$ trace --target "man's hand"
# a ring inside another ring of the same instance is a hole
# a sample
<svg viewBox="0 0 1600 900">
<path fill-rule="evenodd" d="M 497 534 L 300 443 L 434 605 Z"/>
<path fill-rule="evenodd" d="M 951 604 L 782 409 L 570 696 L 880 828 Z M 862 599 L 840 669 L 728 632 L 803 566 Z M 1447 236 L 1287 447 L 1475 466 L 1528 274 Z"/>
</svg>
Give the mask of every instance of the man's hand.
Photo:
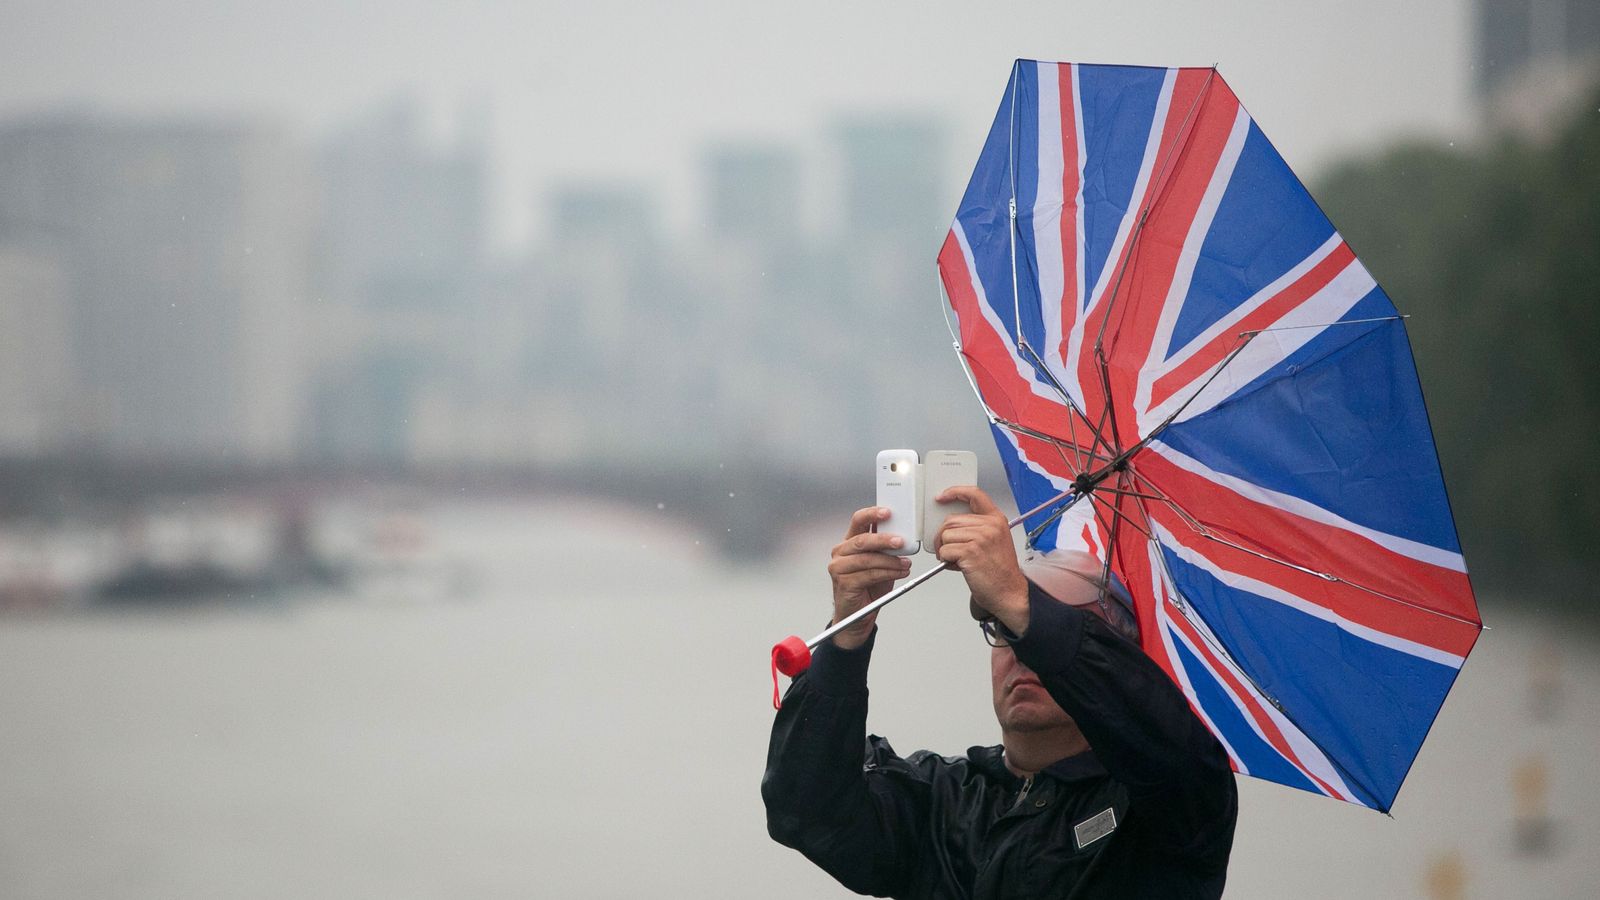
<svg viewBox="0 0 1600 900">
<path fill-rule="evenodd" d="M 973 512 L 949 517 L 934 541 L 936 556 L 963 572 L 975 605 L 996 618 L 1017 635 L 1024 634 L 1028 624 L 1028 584 L 1020 569 L 1006 516 L 984 492 L 975 486 L 958 486 L 947 489 L 935 498 L 936 502 L 965 501 Z"/>
<path fill-rule="evenodd" d="M 899 536 L 882 535 L 871 530 L 876 524 L 888 518 L 890 510 L 880 507 L 868 507 L 854 512 L 844 540 L 833 548 L 828 570 L 833 584 L 834 622 L 840 621 L 865 605 L 887 593 L 896 580 L 908 574 L 911 566 L 911 557 L 897 557 L 883 551 L 900 548 L 904 542 Z M 833 643 L 842 649 L 854 649 L 863 645 L 870 635 L 876 616 L 875 612 L 833 636 Z"/>
</svg>

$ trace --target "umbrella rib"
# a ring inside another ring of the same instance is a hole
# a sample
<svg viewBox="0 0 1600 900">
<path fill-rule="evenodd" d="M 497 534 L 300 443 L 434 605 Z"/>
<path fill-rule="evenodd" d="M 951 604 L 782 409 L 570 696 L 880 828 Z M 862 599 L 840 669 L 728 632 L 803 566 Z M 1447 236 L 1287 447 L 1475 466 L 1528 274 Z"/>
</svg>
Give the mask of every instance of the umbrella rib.
<svg viewBox="0 0 1600 900">
<path fill-rule="evenodd" d="M 1073 443 L 1067 439 L 991 414 L 991 420 L 996 424 L 1016 433 L 1023 434 L 1051 443 L 1069 447 L 1095 461 L 1111 462 L 1112 457 L 1096 452 L 1093 447 L 1085 448 L 1081 445 Z"/>
<path fill-rule="evenodd" d="M 1025 534 L 1025 542 L 1029 548 L 1034 548 L 1034 541 L 1049 525 L 1057 520 L 1080 499 L 1086 495 L 1082 494 L 1071 493 L 1072 500 L 1062 504 L 1055 509 L 1036 527 Z M 1047 502 L 1017 517 L 1013 522 L 1013 526 L 1030 515 L 1041 511 L 1044 506 L 1053 501 L 1045 501 Z"/>
<path fill-rule="evenodd" d="M 1014 63 L 1011 87 L 1010 120 L 1008 124 L 1008 172 L 1011 190 L 1009 199 L 1008 244 L 1010 258 L 1013 295 L 1015 337 L 1018 344 L 1023 342 L 1020 310 L 1020 296 L 1018 283 L 1016 246 L 1017 238 L 1017 195 L 1016 172 L 1017 165 L 1016 116 L 1017 91 L 1021 74 L 1021 60 Z"/>
<path fill-rule="evenodd" d="M 1227 539 L 1217 534 L 1211 525 L 1201 520 L 1163 492 L 1147 478 L 1136 473 L 1144 483 L 1161 495 L 1161 500 L 1169 505 L 1195 533 L 1204 538 L 1266 561 L 1307 574 L 1325 581 L 1347 585 L 1381 599 L 1442 618 L 1477 627 L 1479 623 L 1454 614 L 1430 608 L 1331 573 L 1317 570 Z"/>
<path fill-rule="evenodd" d="M 1025 534 L 1026 545 L 1034 549 L 1034 542 L 1040 534 L 1063 515 L 1070 508 L 1064 505 L 1052 511 L 1050 515 L 1036 526 Z M 1088 496 L 1091 500 L 1091 509 L 1093 509 L 1093 492 L 1089 492 L 1081 496 Z M 1099 518 L 1097 511 L 1095 518 Z"/>
<path fill-rule="evenodd" d="M 1322 572 L 1264 553 L 1217 536 L 1214 532 L 1207 531 L 1200 534 L 1205 538 L 1267 561 L 1309 574 L 1328 582 L 1343 584 L 1362 591 L 1378 598 L 1463 624 L 1471 625 L 1477 627 L 1478 623 L 1456 615 L 1424 606 L 1331 573 Z"/>
<path fill-rule="evenodd" d="M 1074 468 L 1072 464 L 1067 458 L 1060 444 L 1052 444 L 1063 465 L 1069 469 Z M 1082 471 L 1083 467 L 1081 464 L 1082 455 L 1080 451 L 1079 455 L 1080 459 L 1080 464 L 1076 467 L 1078 471 Z"/>
<path fill-rule="evenodd" d="M 1108 621 L 1110 620 L 1109 611 L 1106 607 L 1106 599 L 1109 588 L 1111 569 L 1111 560 L 1117 547 L 1121 524 L 1125 516 L 1120 511 L 1120 500 L 1115 503 L 1105 504 L 1111 506 L 1112 518 L 1112 524 L 1108 539 L 1109 545 L 1102 564 L 1102 576 L 1097 598 L 1099 604 Z M 1116 479 L 1120 481 L 1122 474 L 1118 472 Z"/>
<path fill-rule="evenodd" d="M 1369 324 L 1379 322 L 1401 320 L 1407 317 L 1398 315 L 1303 325 L 1272 327 L 1238 332 L 1235 345 L 1202 384 L 1181 405 L 1158 424 L 1136 447 L 1141 447 L 1156 437 L 1176 420 L 1206 389 L 1217 376 L 1246 349 L 1254 338 L 1265 333 L 1310 328 L 1327 328 L 1339 325 Z M 1266 382 L 1271 382 L 1287 376 L 1280 375 Z M 1238 395 L 1229 398 L 1229 402 L 1237 401 Z"/>
<path fill-rule="evenodd" d="M 1104 506 L 1115 516 L 1119 515 L 1127 519 L 1130 525 L 1148 537 L 1152 534 L 1149 531 L 1133 522 L 1132 518 L 1126 514 L 1119 511 L 1104 500 L 1103 498 L 1096 496 L 1099 491 L 1106 490 L 1102 487 L 1088 493 L 1092 503 L 1097 502 Z M 1111 530 L 1105 523 L 1105 519 L 1096 507 L 1096 519 L 1100 522 L 1102 527 Z M 1112 491 L 1114 494 L 1119 492 Z"/>
<path fill-rule="evenodd" d="M 1187 619 L 1196 624 L 1195 631 L 1217 653 L 1229 662 L 1262 698 L 1293 722 L 1282 702 L 1260 685 L 1254 677 L 1237 661 L 1229 650 L 1213 637 L 1210 627 L 1193 611 L 1190 603 L 1177 589 L 1177 581 L 1172 575 L 1160 542 L 1154 535 L 1153 527 L 1148 539 L 1155 545 L 1155 557 L 1160 566 L 1165 585 L 1170 586 L 1172 594 L 1178 602 L 1172 604 Z M 1149 511 L 1143 507 L 1144 501 L 1138 500 L 1141 509 L 1149 522 Z M 1180 508 L 1168 498 L 1167 503 L 1175 509 Z"/>
<path fill-rule="evenodd" d="M 1117 422 L 1115 410 L 1115 403 L 1111 388 L 1108 363 L 1098 346 L 1095 351 L 1097 373 L 1100 381 L 1104 404 L 1102 412 L 1102 423 L 1109 417 L 1109 428 L 1112 441 L 1119 447 L 1121 443 L 1120 432 Z"/>
<path fill-rule="evenodd" d="M 1073 465 L 1067 458 L 1065 453 L 1062 448 L 1063 444 L 1060 442 L 1051 442 L 1051 445 L 1057 454 L 1061 461 L 1063 466 L 1069 470 L 1075 469 Z M 1082 471 L 1082 465 L 1076 467 L 1078 471 Z M 1080 451 L 1077 453 L 1081 460 L 1082 455 Z M 1075 451 L 1078 449 L 1074 443 L 1073 447 Z M 1031 534 L 1029 538 L 1031 544 Z M 1066 511 L 1063 508 L 1062 512 Z"/>
<path fill-rule="evenodd" d="M 1146 495 L 1117 488 L 1109 488 L 1102 485 L 1090 494 L 1091 500 L 1097 500 L 1104 505 L 1115 515 L 1120 515 L 1133 527 L 1147 538 L 1153 538 L 1153 531 L 1148 527 L 1137 524 L 1132 516 L 1122 512 L 1116 507 L 1101 498 L 1094 496 L 1102 490 L 1120 496 L 1130 496 L 1137 499 L 1142 497 L 1164 502 L 1163 498 Z M 1148 512 L 1140 505 L 1140 511 L 1148 523 Z"/>
<path fill-rule="evenodd" d="M 1285 704 L 1263 686 L 1213 634 L 1209 626 L 1191 604 L 1178 593 L 1165 558 L 1158 550 L 1157 555 L 1166 578 L 1173 587 L 1173 594 L 1184 602 L 1174 604 L 1181 614 L 1195 626 L 1195 632 L 1217 653 L 1227 660 L 1236 672 L 1265 700 L 1281 715 L 1336 768 L 1342 779 L 1357 786 L 1369 796 L 1375 799 L 1381 795 L 1347 767 L 1339 762 L 1334 754 L 1309 733 Z M 1306 775 L 1311 774 L 1301 765 L 1297 765 Z"/>
<path fill-rule="evenodd" d="M 1037 526 L 1036 526 L 1025 534 L 1025 541 L 1028 547 L 1035 548 L 1035 542 L 1039 535 L 1062 516 L 1066 511 L 1066 507 L 1062 507 L 1055 510 Z"/>
<path fill-rule="evenodd" d="M 1100 497 L 1099 502 L 1107 507 L 1110 512 L 1115 516 L 1120 516 L 1126 520 L 1130 526 L 1147 537 L 1151 537 L 1151 533 L 1144 527 L 1134 522 L 1132 517 L 1124 513 L 1118 511 L 1109 503 Z"/>
<path fill-rule="evenodd" d="M 1037 370 L 1043 372 L 1051 385 L 1069 410 L 1068 421 L 1071 442 L 1075 448 L 1080 444 L 1076 430 L 1076 418 L 1082 415 L 1070 396 L 1026 340 L 1021 340 L 1018 345 L 1032 360 Z M 1085 468 L 1083 454 L 1079 451 L 1076 468 L 1079 472 Z M 1092 448 L 1098 445 L 1098 434 Z"/>
<path fill-rule="evenodd" d="M 978 387 L 974 376 L 964 353 L 962 343 L 955 327 L 951 322 L 949 312 L 951 305 L 942 277 L 935 277 L 939 287 L 941 302 L 941 312 L 952 340 L 952 346 L 969 386 L 988 420 L 992 424 L 1004 422 L 992 410 Z M 936 265 L 935 270 L 937 276 L 938 270 Z M 1044 438 L 1050 440 L 1054 438 Z"/>
<path fill-rule="evenodd" d="M 1102 485 L 1096 490 L 1120 496 L 1139 498 L 1161 502 L 1165 502 L 1166 498 L 1156 495 L 1143 493 L 1138 491 L 1121 488 L 1115 488 Z"/>
<path fill-rule="evenodd" d="M 1135 523 L 1132 516 L 1122 511 L 1122 503 L 1113 503 L 1102 496 L 1101 501 L 1114 517 L 1121 517 L 1126 520 L 1143 535 L 1150 536 L 1150 529 Z M 1102 486 L 1095 489 L 1096 493 L 1104 491 L 1119 496 L 1134 496 L 1120 488 Z"/>
<path fill-rule="evenodd" d="M 1223 370 L 1242 353 L 1256 334 L 1251 332 L 1244 332 L 1240 334 L 1241 339 L 1198 388 L 1176 409 L 1164 419 L 1143 438 L 1128 451 L 1129 456 L 1143 448 L 1156 438 L 1182 414 L 1194 400 L 1198 398 Z"/>
<path fill-rule="evenodd" d="M 1052 512 L 1050 516 L 1039 525 L 1025 535 L 1029 546 L 1033 546 L 1032 542 L 1051 524 L 1057 520 L 1067 511 L 1067 507 L 1062 507 Z M 1091 501 L 1091 509 L 1095 501 L 1108 506 L 1103 499 L 1095 497 L 1095 491 L 1085 494 Z M 1104 516 L 1100 514 L 1099 510 L 1095 509 L 1096 520 L 1101 523 L 1101 527 L 1110 530 L 1106 525 Z M 1132 525 L 1148 537 L 1150 533 L 1136 525 Z M 1113 514 L 1118 514 L 1114 509 Z"/>
<path fill-rule="evenodd" d="M 1242 666 L 1232 653 L 1213 636 L 1210 628 L 1176 588 L 1176 581 L 1172 576 L 1157 540 L 1157 557 L 1165 579 L 1172 588 L 1172 592 L 1181 602 L 1173 604 L 1183 616 L 1195 625 L 1195 630 L 1212 649 L 1228 661 L 1235 671 L 1243 677 L 1259 695 L 1269 703 L 1315 747 L 1331 765 L 1337 769 L 1342 779 L 1355 785 L 1372 798 L 1377 799 L 1382 795 L 1335 758 L 1335 754 L 1328 750 L 1305 729 L 1290 710 L 1274 695 L 1263 688 L 1256 678 Z M 1310 775 L 1303 767 L 1295 766 Z"/>
<path fill-rule="evenodd" d="M 1245 338 L 1245 344 L 1238 347 L 1223 362 L 1223 367 L 1243 350 L 1250 340 L 1263 333 L 1320 327 L 1329 328 L 1340 325 L 1352 325 L 1404 320 L 1407 316 L 1398 315 L 1306 325 L 1272 327 L 1238 333 L 1239 338 Z M 1212 408 L 1218 409 L 1237 402 L 1283 379 L 1294 377 L 1302 371 L 1348 348 L 1351 344 L 1344 344 L 1321 352 L 1318 356 L 1302 364 L 1299 369 L 1279 373 L 1258 383 L 1248 392 L 1236 392 Z M 1164 428 L 1182 412 L 1181 407 L 1158 427 Z M 1184 405 L 1185 407 L 1200 395 L 1198 390 Z"/>
<path fill-rule="evenodd" d="M 1391 316 L 1384 316 L 1326 322 L 1295 325 L 1273 326 L 1241 332 L 1240 336 L 1252 336 L 1263 333 L 1314 328 L 1319 329 L 1326 329 L 1331 327 L 1382 322 L 1408 319 L 1410 315 L 1399 314 Z"/>
<path fill-rule="evenodd" d="M 1069 409 L 1068 422 L 1072 442 L 1075 446 L 1080 444 L 1076 431 L 1076 418 L 1082 418 L 1087 425 L 1088 419 L 1050 369 L 1040 358 L 1029 342 L 1024 340 L 1019 343 L 1019 348 L 1025 351 L 1034 363 L 1036 368 L 1044 373 L 1051 386 Z M 1097 430 L 1093 431 L 1094 440 L 1090 448 L 1091 452 L 1103 442 L 1101 436 Z M 1077 468 L 1080 472 L 1086 468 L 1083 454 L 1079 453 Z"/>
</svg>

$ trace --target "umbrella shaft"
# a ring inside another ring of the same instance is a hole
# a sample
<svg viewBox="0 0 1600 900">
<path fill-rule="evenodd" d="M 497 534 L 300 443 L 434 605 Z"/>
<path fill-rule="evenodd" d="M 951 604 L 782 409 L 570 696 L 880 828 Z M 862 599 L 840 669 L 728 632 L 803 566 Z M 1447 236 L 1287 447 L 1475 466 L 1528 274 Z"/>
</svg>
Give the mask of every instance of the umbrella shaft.
<svg viewBox="0 0 1600 900">
<path fill-rule="evenodd" d="M 947 562 L 927 570 L 913 580 L 869 603 L 843 619 L 829 626 L 826 630 L 807 642 L 807 647 L 813 650 L 823 642 L 839 632 L 847 628 L 940 573 L 952 567 Z"/>
<path fill-rule="evenodd" d="M 814 650 L 825 641 L 931 579 L 939 573 L 954 568 L 948 563 L 943 563 L 925 571 L 909 582 L 862 607 L 843 619 L 831 625 L 821 633 L 807 642 L 807 648 Z M 1009 521 L 1008 528 L 1014 528 L 1028 517 L 1065 498 L 1069 498 L 1063 508 L 1075 503 L 1084 495 L 1068 490 Z"/>
</svg>

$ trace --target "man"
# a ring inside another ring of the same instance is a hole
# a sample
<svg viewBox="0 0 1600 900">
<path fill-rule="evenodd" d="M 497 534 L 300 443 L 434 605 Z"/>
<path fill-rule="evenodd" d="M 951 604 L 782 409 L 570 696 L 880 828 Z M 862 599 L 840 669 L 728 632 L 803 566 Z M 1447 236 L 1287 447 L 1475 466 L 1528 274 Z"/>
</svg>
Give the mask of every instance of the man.
<svg viewBox="0 0 1600 900">
<path fill-rule="evenodd" d="M 898 898 L 1217 897 L 1222 893 L 1237 811 L 1236 790 L 1226 755 L 1165 673 L 1099 613 L 1131 625 L 1098 581 L 1099 572 L 1070 557 L 1029 562 L 1030 580 L 1019 565 L 1004 514 L 977 488 L 958 486 L 937 499 L 966 501 L 973 512 L 950 518 L 936 539 L 936 555 L 963 573 L 986 635 L 992 635 L 991 676 L 1002 746 L 970 748 L 966 757 L 945 758 L 923 751 L 902 759 L 879 737 L 864 738 L 867 707 L 866 671 L 876 632 L 871 616 L 815 649 L 810 669 L 792 684 L 774 725 L 762 790 L 773 839 L 799 850 L 854 892 Z M 909 571 L 910 559 L 887 554 L 900 539 L 872 531 L 888 511 L 871 507 L 856 512 L 830 563 L 836 622 L 882 594 Z"/>
</svg>

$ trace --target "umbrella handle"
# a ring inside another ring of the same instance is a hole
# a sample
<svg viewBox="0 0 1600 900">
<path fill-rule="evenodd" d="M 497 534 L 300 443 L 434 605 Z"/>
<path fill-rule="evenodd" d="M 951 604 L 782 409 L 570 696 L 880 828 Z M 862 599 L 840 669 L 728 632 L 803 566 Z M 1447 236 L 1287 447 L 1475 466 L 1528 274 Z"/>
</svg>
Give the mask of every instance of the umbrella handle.
<svg viewBox="0 0 1600 900">
<path fill-rule="evenodd" d="M 949 563 L 943 563 L 925 571 L 912 580 L 862 607 L 843 619 L 833 624 L 809 641 L 803 641 L 797 636 L 789 636 L 772 648 L 774 679 L 777 671 L 792 678 L 805 671 L 810 666 L 812 651 L 824 641 L 892 602 L 940 573 L 955 568 Z M 1064 499 L 1068 500 L 1063 508 L 1076 503 L 1084 494 L 1069 489 L 1008 521 L 1008 528 L 1014 528 L 1028 517 Z"/>
</svg>

